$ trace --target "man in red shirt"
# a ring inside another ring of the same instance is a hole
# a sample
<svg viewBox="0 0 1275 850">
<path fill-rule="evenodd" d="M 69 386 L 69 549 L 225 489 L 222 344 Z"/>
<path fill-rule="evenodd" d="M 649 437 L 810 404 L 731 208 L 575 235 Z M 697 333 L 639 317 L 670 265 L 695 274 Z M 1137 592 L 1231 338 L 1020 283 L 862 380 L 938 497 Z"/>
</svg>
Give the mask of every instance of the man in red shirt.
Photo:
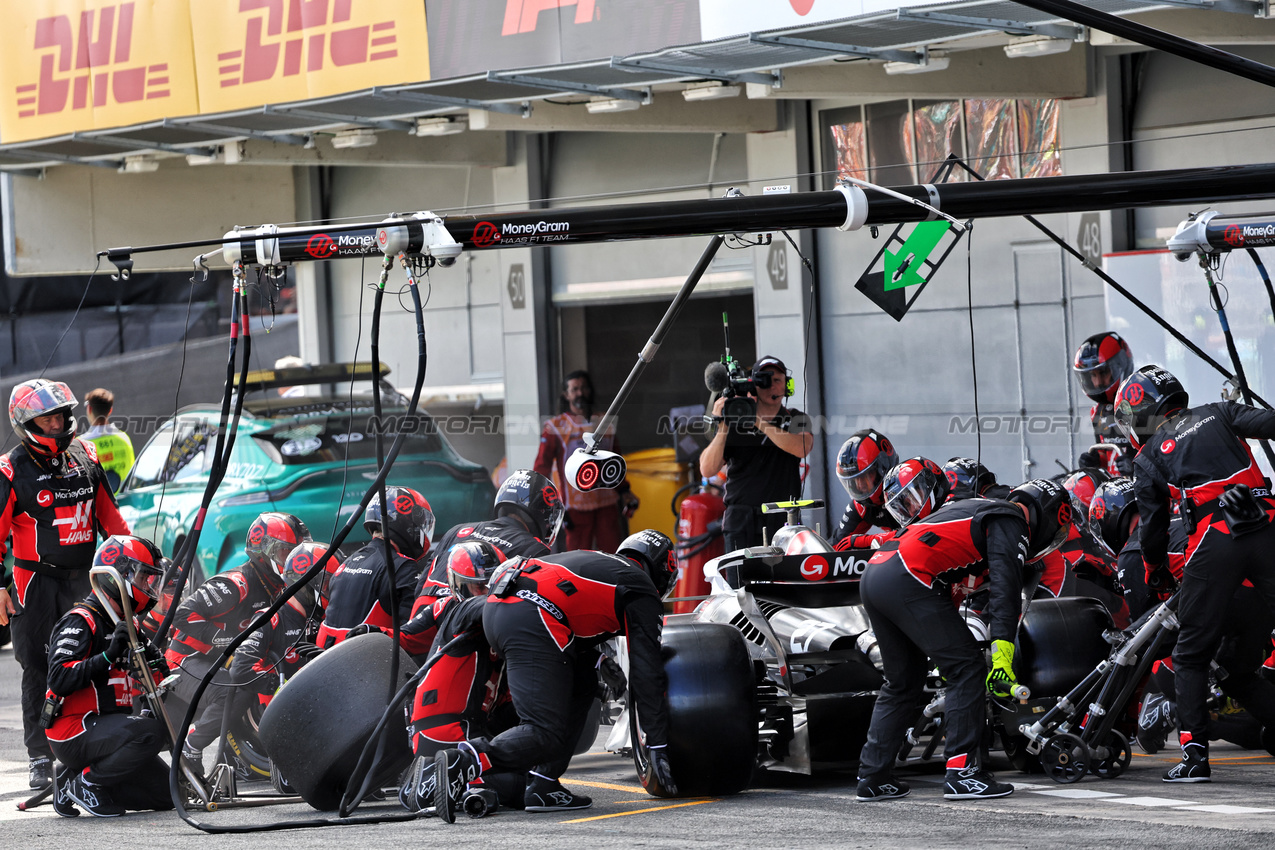
<svg viewBox="0 0 1275 850">
<path fill-rule="evenodd" d="M 533 469 L 552 480 L 554 467 L 558 468 L 559 490 L 563 496 L 566 509 L 566 550 L 592 549 L 614 553 L 621 541 L 620 510 L 630 517 L 640 502 L 630 490 L 627 482 L 622 482 L 618 489 L 599 489 L 588 492 L 579 491 L 566 480 L 565 462 L 574 450 L 584 447 L 583 434 L 595 430 L 602 416 L 593 413 L 594 390 L 589 374 L 581 369 L 570 373 L 565 377 L 562 397 L 562 412 L 546 422 L 542 431 L 539 451 Z M 600 448 L 609 451 L 618 451 L 613 431 L 601 439 Z"/>
</svg>

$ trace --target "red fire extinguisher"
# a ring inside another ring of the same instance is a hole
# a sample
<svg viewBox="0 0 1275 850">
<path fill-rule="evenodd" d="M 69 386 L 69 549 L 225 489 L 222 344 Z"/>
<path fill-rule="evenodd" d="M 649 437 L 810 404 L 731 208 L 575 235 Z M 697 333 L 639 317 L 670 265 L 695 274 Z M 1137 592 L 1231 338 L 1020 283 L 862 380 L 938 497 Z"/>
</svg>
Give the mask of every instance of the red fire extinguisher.
<svg viewBox="0 0 1275 850">
<path fill-rule="evenodd" d="M 725 546 L 721 526 L 725 508 L 724 502 L 712 487 L 702 484 L 681 502 L 677 530 L 677 554 L 679 573 L 673 596 L 679 598 L 706 596 L 710 590 L 702 572 L 704 564 L 724 553 Z M 673 602 L 673 613 L 690 613 L 700 603 L 697 599 Z"/>
</svg>

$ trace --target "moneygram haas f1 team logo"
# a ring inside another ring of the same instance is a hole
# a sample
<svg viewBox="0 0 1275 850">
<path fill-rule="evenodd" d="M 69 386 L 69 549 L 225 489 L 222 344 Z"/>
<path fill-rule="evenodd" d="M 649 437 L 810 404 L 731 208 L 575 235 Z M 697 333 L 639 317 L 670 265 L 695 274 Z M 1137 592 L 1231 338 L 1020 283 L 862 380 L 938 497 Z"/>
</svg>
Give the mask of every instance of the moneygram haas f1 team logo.
<svg viewBox="0 0 1275 850">
<path fill-rule="evenodd" d="M 77 18 L 65 14 L 35 19 L 33 47 L 39 58 L 38 81 L 16 85 L 18 118 L 28 118 L 115 104 L 124 104 L 169 97 L 171 93 L 167 63 L 148 64 L 134 52 L 134 1 L 81 10 Z"/>
<path fill-rule="evenodd" d="M 320 233 L 311 236 L 306 245 L 305 251 L 308 255 L 317 259 L 326 259 L 338 254 L 338 246 L 331 236 L 327 234 Z"/>
<path fill-rule="evenodd" d="M 243 48 L 218 53 L 219 86 L 223 88 L 271 80 L 277 76 L 292 77 L 300 74 L 396 58 L 400 54 L 397 47 L 396 22 L 393 18 L 360 25 L 352 20 L 352 0 L 238 0 L 239 13 L 256 13 L 247 22 Z"/>
<path fill-rule="evenodd" d="M 55 518 L 51 524 L 58 529 L 60 545 L 73 545 L 93 542 L 94 537 L 91 504 L 90 500 L 71 505 L 54 507 Z"/>
</svg>

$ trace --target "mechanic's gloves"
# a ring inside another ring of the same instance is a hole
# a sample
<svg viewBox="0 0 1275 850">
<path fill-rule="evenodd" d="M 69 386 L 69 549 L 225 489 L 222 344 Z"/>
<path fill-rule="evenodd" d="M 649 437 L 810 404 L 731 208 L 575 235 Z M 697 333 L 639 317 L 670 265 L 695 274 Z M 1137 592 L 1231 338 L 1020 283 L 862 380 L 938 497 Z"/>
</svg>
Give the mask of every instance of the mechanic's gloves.
<svg viewBox="0 0 1275 850">
<path fill-rule="evenodd" d="M 103 652 L 103 656 L 109 664 L 115 664 L 119 662 L 127 655 L 129 649 L 128 624 L 122 619 L 116 625 Z"/>
<path fill-rule="evenodd" d="M 311 661 L 324 651 L 314 643 L 304 641 L 297 644 L 295 648 L 298 655 L 303 661 L 307 663 Z"/>
<path fill-rule="evenodd" d="M 602 656 L 598 666 L 599 675 L 609 690 L 612 699 L 620 699 L 627 690 L 627 682 L 622 668 L 616 661 L 606 656 Z"/>
<path fill-rule="evenodd" d="M 1090 449 L 1079 455 L 1077 462 L 1077 466 L 1082 469 L 1105 469 L 1106 465 L 1102 452 Z"/>
<path fill-rule="evenodd" d="M 1173 574 L 1166 562 L 1154 565 L 1149 564 L 1144 561 L 1144 577 L 1146 586 L 1150 592 L 1162 601 L 1171 594 L 1176 584 Z"/>
<path fill-rule="evenodd" d="M 347 639 L 370 633 L 386 633 L 384 629 L 370 624 L 365 623 L 356 626 L 348 631 L 346 635 Z"/>
<path fill-rule="evenodd" d="M 149 641 L 143 640 L 144 657 L 150 670 L 158 672 L 161 678 L 167 677 L 171 672 L 164 655 L 163 651 Z M 141 639 L 140 633 L 138 638 Z"/>
<path fill-rule="evenodd" d="M 1014 643 L 1004 640 L 992 640 L 992 668 L 986 679 L 987 690 L 993 694 L 1009 694 L 1013 686 L 1017 684 L 1013 669 Z"/>
<path fill-rule="evenodd" d="M 649 779 L 644 776 L 643 781 L 644 787 L 649 785 L 650 779 L 654 779 L 668 796 L 675 796 L 679 793 L 672 775 L 671 765 L 665 747 L 653 747 L 649 749 L 650 761 L 650 771 L 652 775 Z"/>
</svg>

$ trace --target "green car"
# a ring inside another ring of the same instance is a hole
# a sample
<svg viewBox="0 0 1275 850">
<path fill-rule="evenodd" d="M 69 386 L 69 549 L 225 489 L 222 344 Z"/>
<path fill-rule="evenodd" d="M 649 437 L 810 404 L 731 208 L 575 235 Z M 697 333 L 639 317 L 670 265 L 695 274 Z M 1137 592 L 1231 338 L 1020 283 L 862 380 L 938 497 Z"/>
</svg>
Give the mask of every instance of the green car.
<svg viewBox="0 0 1275 850">
<path fill-rule="evenodd" d="M 348 389 L 325 394 L 245 399 L 236 439 L 224 479 L 213 498 L 199 540 L 196 563 L 203 577 L 242 563 L 247 529 L 263 511 L 283 511 L 302 518 L 316 541 L 329 542 L 355 510 L 377 473 L 375 442 L 377 426 L 370 395 L 349 397 Z M 135 534 L 151 539 L 171 556 L 193 527 L 209 477 L 220 412 L 219 404 L 190 405 L 160 427 L 141 451 L 118 496 L 121 512 Z M 387 452 L 398 429 L 409 434 L 386 483 L 414 488 L 429 500 L 439 533 L 457 523 L 490 518 L 495 491 L 488 470 L 459 456 L 426 413 L 406 416 L 406 400 L 394 394 L 384 401 L 380 424 Z M 250 374 L 248 386 L 269 389 L 307 383 L 304 368 Z M 360 521 L 341 547 L 348 553 L 370 538 Z"/>
</svg>

